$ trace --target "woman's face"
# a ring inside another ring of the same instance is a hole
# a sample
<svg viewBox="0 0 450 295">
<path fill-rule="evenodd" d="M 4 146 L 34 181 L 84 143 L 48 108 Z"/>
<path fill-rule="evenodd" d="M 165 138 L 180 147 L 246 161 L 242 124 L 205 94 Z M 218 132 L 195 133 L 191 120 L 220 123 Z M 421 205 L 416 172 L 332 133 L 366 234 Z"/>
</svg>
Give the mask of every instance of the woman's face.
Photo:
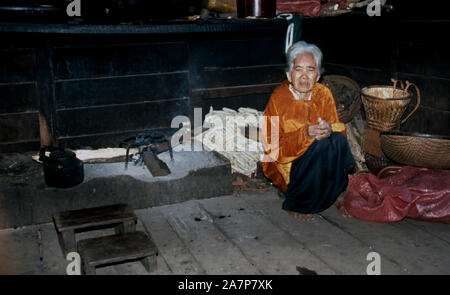
<svg viewBox="0 0 450 295">
<path fill-rule="evenodd" d="M 292 84 L 295 90 L 301 93 L 308 93 L 312 91 L 314 85 L 319 79 L 317 68 L 314 61 L 313 55 L 309 53 L 303 53 L 298 56 L 295 60 L 294 66 L 290 73 L 286 73 L 288 79 Z"/>
</svg>

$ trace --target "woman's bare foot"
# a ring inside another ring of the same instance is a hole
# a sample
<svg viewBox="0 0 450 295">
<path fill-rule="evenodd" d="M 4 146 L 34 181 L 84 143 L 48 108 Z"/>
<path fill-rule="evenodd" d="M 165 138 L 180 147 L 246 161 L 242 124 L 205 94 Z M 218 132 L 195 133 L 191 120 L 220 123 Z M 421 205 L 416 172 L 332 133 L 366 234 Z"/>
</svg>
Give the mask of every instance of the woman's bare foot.
<svg viewBox="0 0 450 295">
<path fill-rule="evenodd" d="M 296 212 L 290 211 L 288 211 L 289 215 L 295 219 L 301 221 L 314 221 L 314 216 L 311 214 L 301 214 Z"/>
<path fill-rule="evenodd" d="M 335 203 L 336 206 L 341 214 L 344 218 L 350 218 L 352 217 L 347 211 L 345 208 L 344 201 L 345 192 L 344 192 L 340 194 L 340 195 L 337 199 Z"/>
</svg>

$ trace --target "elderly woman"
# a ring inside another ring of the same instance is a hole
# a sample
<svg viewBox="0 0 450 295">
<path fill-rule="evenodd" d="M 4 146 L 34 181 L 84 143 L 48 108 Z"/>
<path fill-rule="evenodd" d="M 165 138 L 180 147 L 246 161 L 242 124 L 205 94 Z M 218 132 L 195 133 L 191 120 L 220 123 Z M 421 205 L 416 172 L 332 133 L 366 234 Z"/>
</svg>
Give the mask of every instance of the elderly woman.
<svg viewBox="0 0 450 295">
<path fill-rule="evenodd" d="M 348 183 L 348 174 L 354 167 L 354 160 L 345 136 L 345 125 L 339 121 L 334 100 L 331 91 L 325 86 L 319 83 L 322 61 L 322 52 L 317 46 L 301 41 L 292 45 L 287 52 L 287 66 L 286 70 L 287 80 L 275 89 L 266 107 L 264 114 L 268 120 L 264 129 L 266 155 L 272 155 L 273 143 L 278 142 L 277 158 L 272 158 L 263 162 L 263 172 L 279 189 L 285 196 L 282 208 L 287 211 L 293 217 L 300 220 L 313 220 L 313 214 L 325 210 L 335 203 L 344 216 L 347 216 L 343 205 L 343 195 Z M 272 138 L 271 130 L 275 121 L 278 121 L 278 138 Z"/>
</svg>

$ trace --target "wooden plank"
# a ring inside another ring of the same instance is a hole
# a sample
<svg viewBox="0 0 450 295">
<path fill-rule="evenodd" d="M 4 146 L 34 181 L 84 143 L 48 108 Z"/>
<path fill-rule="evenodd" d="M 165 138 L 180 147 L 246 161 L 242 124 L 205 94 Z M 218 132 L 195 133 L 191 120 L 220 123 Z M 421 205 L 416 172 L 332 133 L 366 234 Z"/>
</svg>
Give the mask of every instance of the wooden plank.
<svg viewBox="0 0 450 295">
<path fill-rule="evenodd" d="M 420 105 L 426 107 L 433 108 L 437 110 L 450 111 L 449 95 L 450 91 L 450 79 L 444 78 L 439 78 L 427 75 L 398 72 L 398 79 L 405 81 L 407 80 L 417 85 L 421 93 L 421 101 Z M 416 90 L 413 85 L 408 89 L 414 96 L 414 98 L 410 104 L 415 105 Z"/>
<path fill-rule="evenodd" d="M 195 88 L 213 88 L 248 85 L 259 84 L 265 84 L 280 83 L 286 78 L 284 66 L 276 65 L 268 65 L 268 66 L 259 68 L 249 67 L 239 67 L 230 69 L 213 71 L 201 71 L 196 78 L 198 79 L 194 85 Z"/>
<path fill-rule="evenodd" d="M 191 56 L 196 62 L 196 66 L 200 69 L 207 67 L 247 67 L 265 64 L 284 64 L 284 35 L 276 38 L 261 38 L 255 39 L 251 38 L 247 35 L 244 39 L 224 40 L 203 40 L 190 43 L 191 51 Z"/>
<path fill-rule="evenodd" d="M 85 135 L 111 132 L 118 133 L 123 131 L 149 129 L 170 128 L 172 120 L 175 116 L 188 114 L 188 99 L 176 99 L 174 100 L 162 101 L 112 106 L 86 108 L 67 110 L 61 110 L 57 112 L 58 132 L 62 137 Z"/>
<path fill-rule="evenodd" d="M 398 71 L 400 72 L 418 74 L 428 77 L 432 76 L 435 77 L 450 78 L 450 74 L 447 69 L 450 67 L 450 55 L 447 53 L 450 52 L 450 46 L 448 43 L 438 44 L 435 42 L 420 43 L 408 41 L 409 42 L 399 42 L 399 64 Z"/>
<path fill-rule="evenodd" d="M 0 143 L 0 152 L 5 153 L 16 153 L 32 151 L 38 151 L 40 147 L 40 138 L 35 138 L 37 139 L 19 141 L 11 142 L 4 142 Z"/>
<path fill-rule="evenodd" d="M 43 260 L 43 264 L 44 274 L 55 275 L 59 275 L 66 274 L 66 268 L 69 262 L 63 254 L 57 238 L 57 232 L 53 223 L 46 223 L 38 225 L 41 235 L 42 248 Z"/>
<path fill-rule="evenodd" d="M 192 201 L 188 201 L 181 204 L 160 207 L 168 222 L 198 262 L 208 275 L 253 275 L 261 273 L 243 254 L 237 246 L 228 239 L 222 231 L 209 221 L 207 212 L 201 210 L 196 203 Z"/>
<path fill-rule="evenodd" d="M 354 66 L 347 65 L 343 63 L 334 63 L 326 62 L 324 65 L 327 74 L 331 74 L 347 76 L 357 82 L 361 88 L 373 85 L 392 85 L 392 82 L 390 81 L 391 75 L 381 69 L 377 68 L 373 68 Z"/>
<path fill-rule="evenodd" d="M 275 88 L 281 84 L 277 82 L 278 83 L 260 84 L 250 85 L 234 86 L 228 87 L 210 88 L 196 89 L 192 89 L 192 96 L 196 98 L 205 99 L 223 98 L 227 97 L 238 96 L 242 96 L 252 94 L 263 94 L 272 93 Z"/>
<path fill-rule="evenodd" d="M 171 274 L 180 275 L 206 275 L 205 271 L 198 262 L 187 246 L 178 235 L 176 231 L 171 227 L 167 220 L 167 216 L 163 214 L 164 209 L 160 207 L 147 208 L 149 209 L 136 210 L 136 213 L 146 229 L 150 234 L 159 251 L 159 257 L 162 257 L 167 264 Z"/>
<path fill-rule="evenodd" d="M 26 112 L 28 113 L 10 114 L 0 116 L 0 141 L 5 143 L 9 142 L 26 141 L 33 141 L 40 138 L 39 131 L 39 121 L 37 112 Z"/>
<path fill-rule="evenodd" d="M 97 79 L 77 80 L 58 82 L 55 85 L 55 92 L 56 106 L 58 110 L 79 107 L 85 107 L 103 105 L 132 103 L 135 102 L 144 102 L 185 97 L 189 96 L 188 83 L 188 72 L 173 72 L 171 73 L 163 73 L 144 75 L 136 75 L 116 77 L 106 77 Z M 171 86 L 176 84 L 176 88 Z"/>
<path fill-rule="evenodd" d="M 98 275 L 108 274 L 113 271 L 117 274 L 122 274 L 145 275 L 149 275 L 148 271 L 145 269 L 140 261 L 132 261 L 119 264 L 115 264 L 111 266 L 106 266 L 96 270 Z M 157 264 L 157 269 L 150 274 L 152 275 L 168 275 L 173 274 L 163 257 L 161 256 L 159 247 L 157 247 L 158 251 L 158 254 L 156 258 Z M 153 237 L 146 228 L 141 220 L 138 220 L 137 226 L 137 230 L 146 232 L 146 233 L 152 241 L 154 243 Z"/>
<path fill-rule="evenodd" d="M 54 53 L 55 79 L 59 80 L 63 79 L 86 78 L 93 77 L 116 76 L 182 71 L 186 71 L 187 49 L 187 43 L 174 43 L 132 44 L 126 44 L 96 45 L 55 48 Z"/>
<path fill-rule="evenodd" d="M 36 66 L 34 49 L 30 49 L 25 49 L 0 50 L 0 64 L 2 65 L 0 68 L 0 83 L 21 82 L 30 82 L 36 80 L 35 75 Z"/>
<path fill-rule="evenodd" d="M 30 83 L 10 84 L 0 84 L 0 93 L 2 94 L 2 98 L 0 101 L 0 113 L 12 113 L 23 112 L 36 111 L 38 108 L 38 102 L 36 96 L 36 86 L 34 81 Z"/>
<path fill-rule="evenodd" d="M 321 275 L 336 274 L 336 271 L 331 268 L 328 264 L 314 254 L 303 244 L 301 240 L 296 239 L 289 233 L 270 221 L 266 216 L 253 209 L 247 202 L 243 202 L 240 197 L 236 198 L 231 196 L 224 198 L 220 198 L 199 201 L 200 205 L 203 205 L 205 210 L 210 213 L 214 223 L 242 250 L 248 258 L 263 274 L 268 275 L 280 274 L 289 275 L 298 275 L 297 267 L 302 267 Z M 260 202 L 259 195 L 249 202 Z M 277 214 L 282 214 L 281 209 Z"/>
<path fill-rule="evenodd" d="M 406 223 L 410 224 L 413 226 L 425 231 L 430 234 L 438 238 L 447 242 L 448 243 L 450 243 L 450 236 L 449 225 L 447 224 L 436 222 L 430 222 L 411 219 L 405 219 Z"/>
<path fill-rule="evenodd" d="M 27 226 L 29 227 L 24 227 L 19 230 L 13 229 L 0 230 L 0 243 L 1 247 L 0 256 L 0 275 L 40 275 L 39 261 L 40 254 L 37 226 Z"/>
<path fill-rule="evenodd" d="M 90 266 L 95 266 L 126 261 L 127 260 L 137 259 L 149 256 L 155 256 L 158 252 L 157 248 L 144 232 L 138 231 L 135 232 L 117 235 L 111 235 L 87 239 L 79 241 L 78 246 L 78 250 L 84 262 Z"/>
<path fill-rule="evenodd" d="M 19 33 L 36 33 L 37 36 L 54 34 L 59 35 L 67 34 L 71 42 L 81 37 L 86 38 L 90 37 L 94 40 L 107 41 L 111 42 L 111 36 L 114 36 L 114 42 L 123 39 L 128 40 L 132 38 L 141 38 L 141 40 L 148 42 L 149 38 L 158 40 L 161 39 L 167 41 L 167 39 L 180 38 L 186 39 L 186 35 L 192 39 L 192 35 L 201 35 L 198 33 L 202 33 L 211 38 L 223 38 L 223 35 L 230 35 L 229 38 L 236 37 L 236 35 L 252 36 L 256 35 L 263 38 L 273 35 L 277 36 L 284 35 L 287 23 L 285 20 L 276 18 L 268 19 L 218 19 L 210 18 L 207 22 L 193 21 L 189 21 L 184 17 L 199 13 L 194 13 L 188 6 L 192 6 L 192 2 L 197 3 L 193 6 L 199 7 L 199 1 L 177 1 L 170 0 L 163 3 L 163 9 L 157 8 L 153 5 L 145 13 L 145 18 L 156 19 L 163 20 L 160 22 L 155 22 L 151 24 L 128 25 L 120 24 L 94 24 L 74 26 L 68 26 L 64 24 L 41 24 L 41 26 L 36 26 L 33 24 L 4 23 L 0 28 L 0 32 Z M 183 6 L 184 11 L 180 16 L 173 13 Z M 96 16 L 89 20 L 93 22 L 97 22 Z M 181 2 L 181 6 L 174 3 Z M 160 7 L 157 1 L 156 7 Z"/>
<path fill-rule="evenodd" d="M 51 82 L 53 78 L 52 56 L 53 52 L 48 43 L 45 41 L 36 46 L 36 77 L 37 95 L 39 110 L 39 127 L 41 143 L 41 146 L 52 145 L 56 145 L 57 130 L 55 124 L 55 97 L 54 86 Z"/>
<path fill-rule="evenodd" d="M 314 256 L 319 258 L 338 274 L 364 275 L 369 262 L 366 260 L 367 254 L 373 250 L 371 244 L 367 244 L 347 233 L 340 228 L 320 217 L 320 215 L 315 214 L 315 220 L 311 222 L 300 222 L 292 218 L 281 208 L 283 200 L 279 199 L 274 193 L 268 192 L 263 194 L 241 194 L 237 199 L 245 204 L 243 206 L 247 210 L 251 210 L 265 217 L 282 230 L 290 234 L 296 240 L 306 247 Z M 383 263 L 383 274 L 405 274 L 402 268 L 393 261 L 385 260 Z M 336 211 L 336 208 L 332 207 L 327 210 Z"/>
<path fill-rule="evenodd" d="M 136 216 L 131 209 L 125 204 L 117 204 L 113 205 L 103 206 L 98 207 L 83 209 L 60 212 L 55 213 L 53 216 L 58 231 L 63 231 L 73 229 L 78 229 L 102 225 L 120 223 L 126 221 L 136 220 Z"/>
<path fill-rule="evenodd" d="M 401 126 L 401 130 L 420 133 L 441 135 L 445 135 L 450 136 L 450 130 L 448 127 L 450 123 L 450 111 L 441 111 L 424 107 L 419 107 L 419 109 Z M 410 109 L 409 107 L 407 111 Z"/>
<path fill-rule="evenodd" d="M 231 40 L 197 40 L 190 42 L 190 56 L 189 61 L 190 81 L 192 89 L 205 88 L 214 88 L 228 86 L 233 86 L 259 84 L 280 82 L 284 74 L 284 37 L 276 38 L 266 38 L 262 37 L 249 39 L 247 35 L 240 40 L 235 37 Z"/>
<path fill-rule="evenodd" d="M 153 177 L 166 176 L 170 174 L 170 170 L 165 162 L 161 160 L 150 152 L 147 151 L 143 152 L 143 159 L 146 166 L 152 175 Z"/>
<path fill-rule="evenodd" d="M 339 227 L 344 231 L 365 243 L 372 246 L 373 250 L 379 253 L 381 257 L 381 273 L 384 274 L 383 265 L 386 260 L 395 262 L 403 268 L 407 274 L 449 274 L 450 257 L 448 243 L 441 240 L 426 232 L 415 229 L 408 225 L 404 225 L 405 221 L 395 223 L 397 224 L 369 222 L 353 218 L 342 218 L 336 210 L 328 210 L 320 214 L 326 219 Z"/>
<path fill-rule="evenodd" d="M 449 224 L 442 223 L 438 222 L 424 221 L 407 218 L 400 222 L 392 223 L 393 226 L 407 233 L 411 233 L 411 236 L 416 239 L 420 239 L 425 238 L 428 236 L 433 236 L 433 239 L 429 240 L 423 240 L 421 244 L 417 243 L 413 243 L 415 247 L 422 247 L 425 245 L 431 248 L 435 247 L 434 243 L 435 239 L 440 241 L 443 245 L 449 246 L 450 242 L 449 238 L 450 236 L 449 228 Z M 446 257 L 444 258 L 446 261 L 450 261 L 450 258 Z M 450 249 L 446 252 L 450 254 Z"/>
</svg>

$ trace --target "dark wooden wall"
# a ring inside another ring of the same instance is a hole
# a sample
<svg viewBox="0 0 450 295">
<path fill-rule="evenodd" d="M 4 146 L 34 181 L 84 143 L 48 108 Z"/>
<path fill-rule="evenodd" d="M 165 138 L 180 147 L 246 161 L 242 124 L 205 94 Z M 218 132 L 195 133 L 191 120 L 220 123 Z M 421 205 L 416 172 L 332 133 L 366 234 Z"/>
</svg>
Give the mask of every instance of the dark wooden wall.
<svg viewBox="0 0 450 295">
<path fill-rule="evenodd" d="M 189 116 L 193 125 L 193 109 L 200 107 L 204 117 L 211 106 L 215 108 L 247 106 L 263 110 L 273 89 L 283 78 L 283 43 L 286 23 L 274 20 L 275 25 L 270 25 L 266 31 L 263 24 L 259 31 L 225 31 L 212 33 L 162 34 L 3 34 L 5 42 L 0 50 L 0 89 L 1 93 L 0 108 L 0 151 L 8 152 L 38 149 L 41 143 L 40 138 L 45 135 L 45 122 L 55 143 L 69 148 L 118 146 L 120 140 L 144 132 L 159 130 L 169 134 L 175 132 L 171 127 L 171 120 L 178 115 Z"/>
<path fill-rule="evenodd" d="M 2 41 L 0 59 L 0 134 L 1 150 L 7 150 L 14 145 L 20 146 L 22 150 L 32 149 L 39 146 L 40 141 L 39 122 L 39 102 L 37 96 L 37 92 L 38 84 L 36 72 L 37 68 L 36 63 L 36 54 L 35 49 L 22 43 L 10 48 Z"/>
</svg>

